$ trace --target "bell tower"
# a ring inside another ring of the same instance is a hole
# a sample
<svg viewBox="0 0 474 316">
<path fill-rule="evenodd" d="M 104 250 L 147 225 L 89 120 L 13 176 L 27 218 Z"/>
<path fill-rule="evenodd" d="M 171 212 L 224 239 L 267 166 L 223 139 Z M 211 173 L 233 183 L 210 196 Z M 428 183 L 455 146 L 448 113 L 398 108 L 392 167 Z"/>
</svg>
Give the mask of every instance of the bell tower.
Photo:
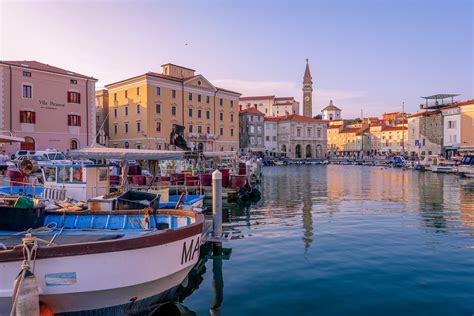
<svg viewBox="0 0 474 316">
<path fill-rule="evenodd" d="M 312 118 L 312 90 L 313 92 L 312 83 L 312 79 L 309 66 L 309 62 L 307 58 L 306 60 L 306 67 L 304 75 L 303 86 L 303 116 L 309 117 Z"/>
</svg>

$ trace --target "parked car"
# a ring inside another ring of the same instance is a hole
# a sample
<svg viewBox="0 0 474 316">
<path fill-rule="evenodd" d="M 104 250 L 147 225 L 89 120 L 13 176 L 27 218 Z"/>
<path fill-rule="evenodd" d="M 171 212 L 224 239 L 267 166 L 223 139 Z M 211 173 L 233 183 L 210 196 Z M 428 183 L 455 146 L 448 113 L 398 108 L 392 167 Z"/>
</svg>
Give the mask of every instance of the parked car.
<svg viewBox="0 0 474 316">
<path fill-rule="evenodd" d="M 31 150 L 19 150 L 14 154 L 12 154 L 11 159 L 12 160 L 16 160 L 18 157 L 27 155 L 34 155 L 35 153 L 35 151 Z"/>
<path fill-rule="evenodd" d="M 72 162 L 71 160 L 67 159 L 63 153 L 58 151 L 36 151 L 36 155 L 40 155 L 47 159 L 51 161 L 51 163 L 71 164 Z"/>
</svg>

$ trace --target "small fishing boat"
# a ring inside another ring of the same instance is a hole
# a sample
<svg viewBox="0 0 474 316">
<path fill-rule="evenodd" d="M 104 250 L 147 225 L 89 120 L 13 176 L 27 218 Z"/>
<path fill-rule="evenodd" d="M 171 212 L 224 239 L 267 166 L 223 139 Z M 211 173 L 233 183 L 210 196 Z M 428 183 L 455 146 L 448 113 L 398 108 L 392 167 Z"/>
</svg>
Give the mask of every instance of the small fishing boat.
<svg viewBox="0 0 474 316">
<path fill-rule="evenodd" d="M 452 173 L 454 169 L 455 166 L 453 162 L 448 162 L 445 158 L 441 157 L 433 157 L 431 167 L 431 171 L 435 173 Z"/>
<path fill-rule="evenodd" d="M 45 212 L 42 227 L 27 234 L 16 231 L 0 231 L 0 269 L 0 315 L 10 314 L 14 301 L 16 309 L 28 306 L 37 311 L 40 302 L 46 305 L 55 313 L 61 313 L 85 311 L 96 311 L 103 308 L 114 307 L 118 314 L 125 314 L 131 303 L 166 294 L 178 287 L 198 260 L 202 238 L 204 215 L 190 211 L 178 210 L 143 210 L 84 212 Z M 21 270 L 22 281 L 14 289 L 14 282 Z"/>
<path fill-rule="evenodd" d="M 474 178 L 474 155 L 465 155 L 462 160 L 459 166 L 458 167 L 458 174 L 461 176 L 465 177 Z"/>
</svg>

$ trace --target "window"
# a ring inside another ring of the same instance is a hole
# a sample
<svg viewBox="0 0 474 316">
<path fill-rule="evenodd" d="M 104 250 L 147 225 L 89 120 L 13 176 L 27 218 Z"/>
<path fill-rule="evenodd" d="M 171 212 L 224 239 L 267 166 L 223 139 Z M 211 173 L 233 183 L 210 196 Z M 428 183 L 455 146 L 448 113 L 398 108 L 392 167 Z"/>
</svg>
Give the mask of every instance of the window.
<svg viewBox="0 0 474 316">
<path fill-rule="evenodd" d="M 22 92 L 23 90 L 23 98 L 32 98 L 32 86 L 30 85 L 23 85 Z"/>
<path fill-rule="evenodd" d="M 114 134 L 117 135 L 118 129 L 118 128 L 117 124 L 114 124 Z"/>
<path fill-rule="evenodd" d="M 266 136 L 266 141 L 270 141 L 270 137 L 268 136 Z"/>
<path fill-rule="evenodd" d="M 31 72 L 23 71 L 23 76 L 26 77 L 31 77 Z"/>
<path fill-rule="evenodd" d="M 126 89 L 125 92 L 124 90 L 125 98 L 128 98 L 128 92 Z"/>
<path fill-rule="evenodd" d="M 188 100 L 191 101 L 192 101 L 193 97 L 192 99 L 192 93 L 188 93 Z"/>
<path fill-rule="evenodd" d="M 157 132 L 161 132 L 161 122 L 156 122 L 156 130 Z"/>
<path fill-rule="evenodd" d="M 172 90 L 172 98 L 176 98 L 176 90 Z"/>
<path fill-rule="evenodd" d="M 257 137 L 257 144 L 260 144 L 258 145 L 262 144 L 262 140 L 261 137 Z"/>
<path fill-rule="evenodd" d="M 200 135 L 202 132 L 202 126 L 198 126 L 198 129 L 197 131 Z"/>
<path fill-rule="evenodd" d="M 140 132 L 141 130 L 141 123 L 142 122 L 138 121 L 136 123 L 137 132 Z"/>
<path fill-rule="evenodd" d="M 230 136 L 233 137 L 234 135 L 234 130 L 232 127 L 230 130 Z"/>
<path fill-rule="evenodd" d="M 276 141 L 276 136 L 271 137 L 273 138 L 273 141 Z"/>
<path fill-rule="evenodd" d="M 220 135 L 223 136 L 224 134 L 224 128 L 222 127 L 220 127 Z"/>
<path fill-rule="evenodd" d="M 35 112 L 31 111 L 20 111 L 20 123 L 27 123 L 34 124 L 36 123 L 35 116 Z"/>
<path fill-rule="evenodd" d="M 192 133 L 193 131 L 193 125 L 191 125 L 193 124 L 189 125 L 189 133 Z"/>
<path fill-rule="evenodd" d="M 124 127 L 125 125 L 125 133 L 128 133 L 128 123 L 125 123 Z"/>
<path fill-rule="evenodd" d="M 114 93 L 114 101 L 117 101 L 117 93 Z"/>
<path fill-rule="evenodd" d="M 188 110 L 189 117 L 193 117 L 193 110 L 194 109 L 190 108 Z"/>
<path fill-rule="evenodd" d="M 155 107 L 156 113 L 159 114 L 161 113 L 161 105 L 160 104 L 156 104 Z"/>
<path fill-rule="evenodd" d="M 455 128 L 456 128 L 456 121 L 448 121 L 448 128 L 452 129 Z"/>
<path fill-rule="evenodd" d="M 117 118 L 117 108 L 115 108 L 113 109 L 114 113 L 114 117 Z"/>
<path fill-rule="evenodd" d="M 160 87 L 156 87 L 155 90 L 155 92 L 156 96 L 160 96 L 161 95 L 161 91 Z"/>
<path fill-rule="evenodd" d="M 297 137 L 300 137 L 301 135 L 301 130 L 299 127 L 297 130 Z"/>
<path fill-rule="evenodd" d="M 232 99 L 230 102 L 230 106 L 233 107 L 234 103 L 234 102 Z"/>
<path fill-rule="evenodd" d="M 223 121 L 223 114 L 221 111 L 220 116 L 220 121 Z"/>
<path fill-rule="evenodd" d="M 136 95 L 139 96 L 140 94 L 140 89 L 138 86 L 136 89 Z"/>
<path fill-rule="evenodd" d="M 233 122 L 234 122 L 234 115 L 232 112 L 230 116 L 230 121 Z"/>
<path fill-rule="evenodd" d="M 221 153 L 223 150 L 224 152 L 224 147 L 222 145 L 220 148 Z"/>
<path fill-rule="evenodd" d="M 206 111 L 206 118 L 209 119 L 210 119 L 210 111 Z"/>
<path fill-rule="evenodd" d="M 198 94 L 198 101 L 200 104 L 201 100 L 201 96 L 202 95 Z"/>
<path fill-rule="evenodd" d="M 250 121 L 253 122 L 254 118 L 253 116 L 250 116 Z"/>
<path fill-rule="evenodd" d="M 81 117 L 79 115 L 75 115 L 71 114 L 69 115 L 68 116 L 68 126 L 81 126 Z"/>
<path fill-rule="evenodd" d="M 254 137 L 250 137 L 250 142 L 252 145 L 255 144 L 255 138 Z"/>
<path fill-rule="evenodd" d="M 258 125 L 260 126 L 257 126 L 257 130 L 259 134 L 260 133 L 262 132 L 262 126 Z"/>
<path fill-rule="evenodd" d="M 223 100 L 221 97 L 219 102 L 220 106 L 223 106 Z"/>
<path fill-rule="evenodd" d="M 210 134 L 211 132 L 210 126 L 207 126 L 207 133 Z"/>
<path fill-rule="evenodd" d="M 70 79 L 70 84 L 74 84 L 77 85 L 77 80 L 73 79 Z"/>
<path fill-rule="evenodd" d="M 125 115 L 126 116 L 128 116 L 128 106 L 126 106 L 124 107 Z"/>
<path fill-rule="evenodd" d="M 254 131 L 255 128 L 252 124 L 250 127 L 250 133 L 254 133 L 255 129 Z"/>
<path fill-rule="evenodd" d="M 311 137 L 311 128 L 307 128 L 307 137 Z"/>
<path fill-rule="evenodd" d="M 136 111 L 137 114 L 140 114 L 140 109 L 141 111 L 140 104 L 137 104 Z"/>
<path fill-rule="evenodd" d="M 209 104 L 210 102 L 210 97 L 208 96 L 206 96 L 206 103 Z"/>
<path fill-rule="evenodd" d="M 67 96 L 68 102 L 71 103 L 80 103 L 80 93 L 76 92 L 68 91 Z"/>
<path fill-rule="evenodd" d="M 266 107 L 265 112 L 266 115 L 268 113 L 268 109 Z"/>
<path fill-rule="evenodd" d="M 136 146 L 137 149 L 141 149 L 141 144 L 139 143 L 137 143 Z"/>
<path fill-rule="evenodd" d="M 172 110 L 171 108 L 172 112 L 172 115 L 175 116 L 176 116 L 176 106 L 172 106 Z"/>
<path fill-rule="evenodd" d="M 317 131 L 317 137 L 320 138 L 321 136 L 321 131 L 319 128 Z"/>
<path fill-rule="evenodd" d="M 201 118 L 202 116 L 202 110 L 200 109 L 198 109 L 198 118 Z"/>
</svg>

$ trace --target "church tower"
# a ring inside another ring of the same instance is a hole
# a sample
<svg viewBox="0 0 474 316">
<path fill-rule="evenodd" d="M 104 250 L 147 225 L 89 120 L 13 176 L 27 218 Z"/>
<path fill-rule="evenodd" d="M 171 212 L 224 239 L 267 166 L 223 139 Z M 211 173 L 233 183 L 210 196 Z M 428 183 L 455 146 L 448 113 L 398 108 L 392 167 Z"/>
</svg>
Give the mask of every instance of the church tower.
<svg viewBox="0 0 474 316">
<path fill-rule="evenodd" d="M 309 117 L 312 118 L 312 90 L 313 92 L 312 83 L 312 79 L 309 66 L 308 59 L 306 59 L 307 64 L 306 65 L 305 74 L 304 72 L 303 91 L 303 116 Z"/>
</svg>

